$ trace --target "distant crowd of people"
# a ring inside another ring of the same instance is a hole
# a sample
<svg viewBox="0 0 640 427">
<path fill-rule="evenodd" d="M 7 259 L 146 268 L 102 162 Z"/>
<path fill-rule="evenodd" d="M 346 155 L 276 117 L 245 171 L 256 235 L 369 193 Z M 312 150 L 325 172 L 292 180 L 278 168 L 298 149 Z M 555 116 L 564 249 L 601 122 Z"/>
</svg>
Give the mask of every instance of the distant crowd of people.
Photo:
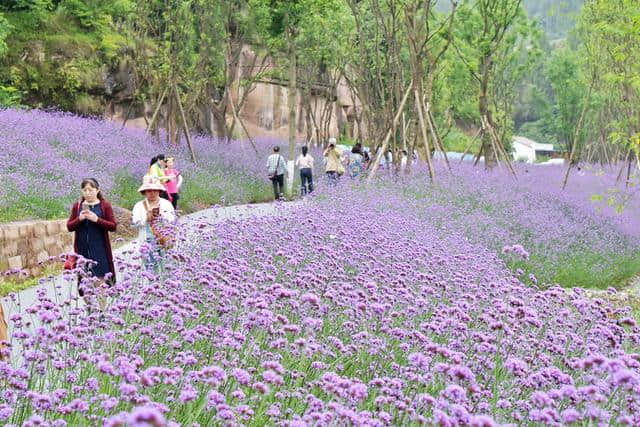
<svg viewBox="0 0 640 427">
<path fill-rule="evenodd" d="M 360 142 L 356 143 L 349 152 L 342 151 L 338 148 L 335 138 L 329 138 L 326 148 L 323 152 L 323 167 L 329 185 L 335 185 L 343 175 L 347 174 L 353 179 L 365 174 L 370 164 L 375 158 L 375 154 L 364 148 Z M 284 198 L 284 178 L 288 163 L 280 153 L 280 146 L 274 146 L 272 154 L 268 156 L 266 165 L 268 177 L 272 182 L 275 200 L 280 200 Z M 314 159 L 309 152 L 309 147 L 305 145 L 301 147 L 301 152 L 294 162 L 299 171 L 301 186 L 299 195 L 304 196 L 313 192 Z M 394 164 L 394 153 L 389 148 L 381 158 L 379 167 L 383 170 L 405 172 L 409 153 L 405 150 L 396 150 L 396 155 L 399 160 L 397 168 Z"/>
</svg>

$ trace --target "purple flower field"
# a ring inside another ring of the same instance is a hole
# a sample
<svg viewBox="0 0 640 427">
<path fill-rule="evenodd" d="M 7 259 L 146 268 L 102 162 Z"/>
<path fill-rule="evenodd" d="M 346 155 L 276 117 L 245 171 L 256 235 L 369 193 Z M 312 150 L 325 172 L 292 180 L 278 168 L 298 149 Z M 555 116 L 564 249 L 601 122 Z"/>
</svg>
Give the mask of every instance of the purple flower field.
<svg viewBox="0 0 640 427">
<path fill-rule="evenodd" d="M 439 186 L 427 187 L 422 180 L 411 180 L 405 183 L 402 191 L 408 196 L 426 200 L 425 209 L 429 210 L 429 221 L 436 224 L 452 224 L 470 240 L 481 244 L 499 254 L 504 246 L 520 243 L 528 252 L 527 260 L 504 253 L 503 259 L 508 262 L 513 271 L 520 268 L 528 274 L 533 273 L 539 281 L 554 284 L 600 288 L 604 289 L 610 286 L 620 287 L 640 272 L 640 201 L 636 186 L 637 178 L 633 178 L 629 188 L 625 188 L 624 181 L 616 183 L 617 170 L 609 171 L 594 167 L 579 172 L 573 171 L 566 191 L 560 190 L 564 171 L 562 167 L 537 167 L 517 165 L 518 177 L 517 182 L 505 170 L 488 173 L 482 169 L 463 164 L 454 166 L 454 175 L 450 176 L 443 170 L 439 171 Z"/>
<path fill-rule="evenodd" d="M 564 168 L 517 165 L 518 177 L 517 181 L 503 169 L 488 173 L 482 168 L 453 162 L 453 176 L 449 175 L 442 164 L 438 165 L 438 186 L 430 185 L 423 166 L 413 166 L 414 174 L 401 180 L 392 179 L 387 171 L 381 171 L 376 186 L 424 202 L 419 205 L 433 226 L 452 225 L 467 238 L 500 255 L 514 273 L 521 269 L 523 281 L 545 285 L 579 286 L 605 289 L 610 286 L 620 288 L 640 272 L 640 202 L 637 192 L 638 178 L 633 176 L 629 187 L 625 188 L 623 181 L 616 182 L 617 170 L 608 170 L 593 166 L 573 171 L 566 191 L 560 190 Z M 271 189 L 264 170 L 265 159 L 274 144 L 287 145 L 284 141 L 258 140 L 258 158 L 248 143 L 239 141 L 224 145 L 205 136 L 195 137 L 195 144 L 199 165 L 191 165 L 183 143 L 180 148 L 168 148 L 154 141 L 142 131 L 122 130 L 114 123 L 77 117 L 69 114 L 36 111 L 0 110 L 0 221 L 33 218 L 64 218 L 79 192 L 77 185 L 86 176 L 96 176 L 109 199 L 129 209 L 140 197 L 135 191 L 152 155 L 161 152 L 176 155 L 185 180 L 181 203 L 184 210 L 191 211 L 217 204 L 232 204 L 271 200 Z M 521 244 L 529 255 L 526 259 L 502 252 L 502 247 Z M 321 154 L 315 150 L 317 188 L 322 194 Z M 367 191 L 374 200 L 380 197 L 373 189 L 356 186 L 354 191 Z"/>
<path fill-rule="evenodd" d="M 196 225 L 198 239 L 186 234 L 171 257 L 166 276 L 158 277 L 142 271 L 136 262 L 124 266 L 104 317 L 73 308 L 73 302 L 43 299 L 26 316 L 12 316 L 26 358 L 22 367 L 0 362 L 0 422 L 12 425 L 78 425 L 135 426 L 193 425 L 374 426 L 397 425 L 489 426 L 497 425 L 640 425 L 640 329 L 627 308 L 613 308 L 603 301 L 589 299 L 581 289 L 541 288 L 522 283 L 494 250 L 469 239 L 457 220 L 440 221 L 448 207 L 433 205 L 433 198 L 408 197 L 390 182 L 374 191 L 346 185 L 299 204 L 281 206 L 279 215 Z M 528 248 L 505 242 L 507 256 L 527 258 Z M 32 316 L 44 324 L 35 330 L 28 325 Z"/>
<path fill-rule="evenodd" d="M 194 136 L 194 144 L 199 160 L 198 168 L 191 163 L 184 147 L 170 148 L 156 142 L 142 130 L 121 129 L 117 124 L 102 120 L 82 118 L 64 113 L 49 113 L 41 111 L 0 110 L 0 221 L 34 218 L 62 218 L 68 215 L 68 209 L 79 194 L 78 185 L 83 178 L 90 176 L 97 179 L 108 198 L 121 205 L 130 209 L 139 196 L 135 192 L 148 168 L 150 158 L 160 153 L 176 156 L 178 169 L 185 175 L 184 200 L 206 206 L 219 203 L 244 203 L 269 200 L 271 187 L 264 181 L 263 162 L 272 141 L 259 141 L 260 161 L 248 143 L 221 144 L 206 137 Z M 194 210 L 196 206 L 185 205 L 187 210 Z"/>
</svg>

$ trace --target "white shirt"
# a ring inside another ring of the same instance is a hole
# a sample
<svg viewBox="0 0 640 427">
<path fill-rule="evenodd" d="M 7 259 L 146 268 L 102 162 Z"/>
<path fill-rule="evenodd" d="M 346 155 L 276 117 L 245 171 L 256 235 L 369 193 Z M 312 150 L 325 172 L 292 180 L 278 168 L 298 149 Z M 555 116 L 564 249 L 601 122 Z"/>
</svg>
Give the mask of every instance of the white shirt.
<svg viewBox="0 0 640 427">
<path fill-rule="evenodd" d="M 276 172 L 276 175 L 281 175 L 285 173 L 286 161 L 279 153 L 274 153 L 269 156 L 267 160 L 267 173 L 270 174 Z"/>
<path fill-rule="evenodd" d="M 132 223 L 134 227 L 138 228 L 139 232 L 138 237 L 139 244 L 144 244 L 148 238 L 153 236 L 147 222 L 147 211 L 145 207 L 146 199 L 136 203 L 132 212 Z M 161 198 L 159 200 L 160 217 L 169 222 L 175 222 L 175 213 L 172 203 L 165 199 Z"/>
<path fill-rule="evenodd" d="M 305 157 L 301 154 L 297 159 L 296 161 L 296 165 L 297 165 L 299 169 L 309 168 L 313 169 L 314 164 L 314 160 L 312 156 L 308 153 Z"/>
</svg>

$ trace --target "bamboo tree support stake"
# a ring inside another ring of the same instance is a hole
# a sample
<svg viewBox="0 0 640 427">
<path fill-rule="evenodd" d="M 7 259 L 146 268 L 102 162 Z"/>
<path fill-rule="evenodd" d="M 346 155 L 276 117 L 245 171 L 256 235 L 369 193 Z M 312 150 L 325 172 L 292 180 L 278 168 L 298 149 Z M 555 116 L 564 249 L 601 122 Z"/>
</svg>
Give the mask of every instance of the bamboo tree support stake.
<svg viewBox="0 0 640 427">
<path fill-rule="evenodd" d="M 624 169 L 625 164 L 629 161 L 629 157 L 631 152 L 631 149 L 629 148 L 625 157 L 625 159 L 622 164 L 616 178 L 616 184 L 619 183 L 621 177 Z"/>
<path fill-rule="evenodd" d="M 473 166 L 475 167 L 478 164 L 481 157 L 485 149 L 485 143 L 483 139 L 481 145 L 479 152 L 475 158 Z"/>
<path fill-rule="evenodd" d="M 420 123 L 420 126 L 424 142 L 426 154 L 426 159 L 428 166 L 431 182 L 435 182 L 435 172 L 431 155 L 428 139 L 427 132 L 424 115 L 422 109 L 422 103 L 418 93 L 418 89 L 414 89 L 415 104 L 418 111 L 418 115 Z"/>
<path fill-rule="evenodd" d="M 230 90 L 227 87 L 227 95 L 232 112 L 234 121 L 239 122 L 247 137 L 256 155 L 259 156 L 259 153 L 255 144 L 244 123 L 237 114 L 235 105 L 232 98 Z M 230 137 L 233 135 L 229 135 Z"/>
<path fill-rule="evenodd" d="M 147 127 L 147 132 L 152 129 L 155 122 L 160 109 L 165 98 L 167 93 L 167 88 L 165 88 L 158 102 L 151 119 Z"/>
<path fill-rule="evenodd" d="M 391 136 L 394 126 L 390 126 L 390 127 L 383 141 L 381 148 L 378 152 L 372 166 L 367 178 L 367 183 L 371 182 L 377 171 L 383 154 L 387 149 L 389 140 Z M 394 122 L 398 121 L 404 108 L 406 102 L 411 91 L 412 85 L 413 83 L 411 82 L 404 95 L 399 107 L 393 120 Z"/>
<path fill-rule="evenodd" d="M 501 153 L 508 168 L 515 178 L 518 178 L 515 171 L 510 160 L 509 156 L 504 147 L 497 134 L 495 129 L 489 124 L 487 119 L 487 123 L 495 141 L 495 145 L 500 153 Z"/>
<path fill-rule="evenodd" d="M 427 101 L 425 108 L 427 119 L 432 136 L 433 135 L 435 143 L 434 144 L 434 148 L 436 145 L 443 154 L 444 159 L 449 173 L 453 173 L 452 172 L 449 160 L 443 144 L 438 133 L 437 132 L 435 124 L 430 108 L 430 105 Z"/>
<path fill-rule="evenodd" d="M 179 110 L 182 119 L 185 135 L 187 140 L 188 150 L 189 148 L 191 158 L 194 164 L 197 164 L 195 154 L 193 149 L 192 142 L 187 122 L 186 118 L 182 104 L 177 87 L 174 81 L 173 83 L 173 89 L 175 97 Z"/>
<path fill-rule="evenodd" d="M 496 146 L 496 142 L 493 134 L 491 131 L 490 124 L 488 121 L 486 116 L 481 116 L 481 120 L 483 124 L 483 135 L 487 135 L 491 145 L 490 149 L 492 149 L 494 154 L 496 163 L 499 168 L 500 166 L 500 152 Z M 485 154 L 485 167 L 487 167 L 487 159 Z"/>
<path fill-rule="evenodd" d="M 465 156 L 469 153 L 475 141 L 480 134 L 481 132 L 481 127 L 472 138 L 470 142 L 466 148 L 465 149 L 460 160 L 461 163 L 463 161 Z"/>
<path fill-rule="evenodd" d="M 573 141 L 566 171 L 564 177 L 562 187 L 563 191 L 566 187 L 566 186 L 574 157 L 579 136 L 584 118 L 596 80 L 594 75 L 592 81 L 579 118 L 574 135 Z"/>
<path fill-rule="evenodd" d="M 121 130 L 124 129 L 125 126 L 129 118 L 130 113 L 133 105 L 134 104 L 134 100 L 132 100 L 129 104 L 127 109 L 125 115 L 121 128 Z"/>
</svg>

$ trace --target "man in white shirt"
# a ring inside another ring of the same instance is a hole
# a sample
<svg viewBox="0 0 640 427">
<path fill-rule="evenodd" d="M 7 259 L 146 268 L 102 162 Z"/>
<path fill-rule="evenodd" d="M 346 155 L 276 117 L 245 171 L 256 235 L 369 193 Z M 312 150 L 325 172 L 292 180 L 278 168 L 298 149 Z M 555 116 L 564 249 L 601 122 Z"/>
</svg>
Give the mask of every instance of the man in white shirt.
<svg viewBox="0 0 640 427">
<path fill-rule="evenodd" d="M 286 160 L 279 154 L 280 148 L 278 145 L 273 148 L 274 153 L 269 156 L 267 160 L 267 171 L 269 179 L 272 181 L 275 199 L 278 200 L 284 198 L 284 177 L 286 165 Z"/>
<path fill-rule="evenodd" d="M 308 147 L 303 145 L 302 150 L 302 154 L 297 158 L 296 162 L 296 166 L 299 168 L 301 181 L 301 195 L 303 196 L 313 191 L 313 172 L 314 160 L 312 156 L 308 152 Z"/>
</svg>

